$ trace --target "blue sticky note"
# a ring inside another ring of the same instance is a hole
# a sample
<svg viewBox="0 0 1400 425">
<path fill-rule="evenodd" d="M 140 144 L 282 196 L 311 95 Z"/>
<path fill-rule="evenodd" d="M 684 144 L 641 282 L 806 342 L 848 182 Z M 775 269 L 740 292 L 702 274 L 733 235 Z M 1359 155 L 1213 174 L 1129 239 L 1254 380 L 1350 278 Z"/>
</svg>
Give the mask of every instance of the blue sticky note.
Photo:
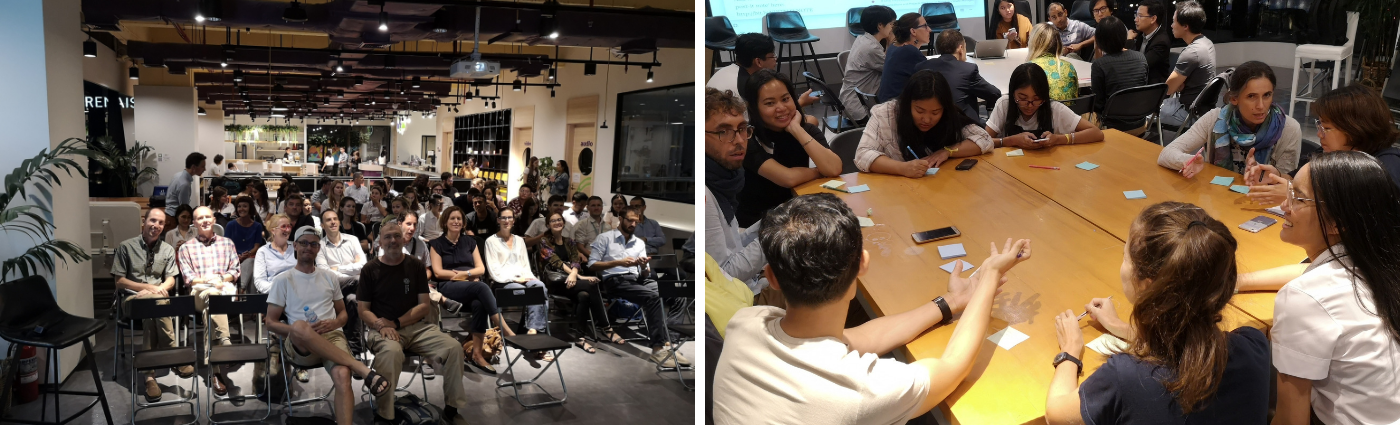
<svg viewBox="0 0 1400 425">
<path fill-rule="evenodd" d="M 1251 191 L 1248 186 L 1240 185 L 1234 185 L 1230 186 L 1230 190 L 1236 192 L 1243 194 L 1247 194 Z"/>
<path fill-rule="evenodd" d="M 1095 169 L 1099 167 L 1098 165 L 1086 161 L 1075 166 L 1078 168 L 1086 171 Z"/>
<path fill-rule="evenodd" d="M 966 253 L 962 243 L 938 246 L 938 249 L 940 256 L 943 260 L 966 256 Z"/>
<path fill-rule="evenodd" d="M 1145 199 L 1146 197 L 1144 191 L 1140 190 L 1136 190 L 1132 191 L 1127 191 L 1123 192 L 1125 197 L 1130 200 L 1135 199 Z"/>
<path fill-rule="evenodd" d="M 926 176 L 932 176 L 938 173 L 939 169 L 940 168 L 929 168 L 926 172 Z"/>
<path fill-rule="evenodd" d="M 1235 177 L 1220 176 L 1216 176 L 1211 182 L 1211 184 L 1225 186 L 1231 186 Z"/>
<path fill-rule="evenodd" d="M 851 186 L 847 188 L 847 193 L 856 193 L 865 192 L 871 189 L 866 185 L 862 184 L 857 186 Z"/>
</svg>

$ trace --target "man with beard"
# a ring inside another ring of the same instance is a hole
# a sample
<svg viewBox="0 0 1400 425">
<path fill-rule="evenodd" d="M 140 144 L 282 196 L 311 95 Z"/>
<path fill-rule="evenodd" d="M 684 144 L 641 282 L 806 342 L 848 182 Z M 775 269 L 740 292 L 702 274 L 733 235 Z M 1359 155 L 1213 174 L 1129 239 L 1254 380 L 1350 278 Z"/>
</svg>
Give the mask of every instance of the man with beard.
<svg viewBox="0 0 1400 425">
<path fill-rule="evenodd" d="M 633 234 L 642 215 L 636 208 L 629 206 L 623 209 L 620 215 L 618 228 L 599 235 L 592 243 L 588 267 L 602 279 L 602 286 L 608 294 L 625 299 L 643 307 L 646 323 L 663 324 L 661 304 L 657 282 L 649 277 L 651 273 L 646 244 Z M 664 368 L 690 365 L 690 361 L 676 352 L 672 354 L 666 347 L 668 331 L 662 326 L 647 326 L 649 346 L 653 349 L 649 359 Z"/>
<path fill-rule="evenodd" d="M 761 272 L 767 262 L 757 241 L 760 225 L 756 224 L 747 229 L 739 227 L 735 214 L 739 195 L 744 183 L 743 163 L 749 134 L 752 128 L 744 117 L 745 103 L 736 94 L 706 88 L 705 146 L 706 158 L 705 219 L 706 253 L 715 259 L 726 274 L 745 283 L 759 299 L 756 303 L 781 306 L 782 296 L 770 289 Z"/>
</svg>

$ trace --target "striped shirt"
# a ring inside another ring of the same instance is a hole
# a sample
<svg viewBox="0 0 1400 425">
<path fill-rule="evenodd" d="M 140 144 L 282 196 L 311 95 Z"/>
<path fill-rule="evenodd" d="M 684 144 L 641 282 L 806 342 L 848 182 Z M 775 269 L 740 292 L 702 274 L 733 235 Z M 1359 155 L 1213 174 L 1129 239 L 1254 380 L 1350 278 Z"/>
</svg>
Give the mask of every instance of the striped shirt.
<svg viewBox="0 0 1400 425">
<path fill-rule="evenodd" d="M 184 244 L 179 248 L 177 256 L 180 271 L 187 283 L 194 279 L 206 276 L 228 274 L 233 276 L 234 281 L 238 280 L 241 271 L 235 247 L 231 239 L 213 234 L 213 238 L 207 241 L 202 241 L 197 237 Z M 213 287 L 209 282 L 196 285 L 192 285 L 192 289 L 197 291 Z"/>
</svg>

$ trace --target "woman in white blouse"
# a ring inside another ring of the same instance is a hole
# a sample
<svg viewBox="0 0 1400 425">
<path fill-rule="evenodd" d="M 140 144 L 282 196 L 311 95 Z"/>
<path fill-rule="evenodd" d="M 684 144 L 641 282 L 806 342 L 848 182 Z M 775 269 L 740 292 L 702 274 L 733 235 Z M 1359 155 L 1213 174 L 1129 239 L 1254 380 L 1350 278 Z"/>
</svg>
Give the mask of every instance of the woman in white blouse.
<svg viewBox="0 0 1400 425">
<path fill-rule="evenodd" d="M 1074 113 L 1068 106 L 1052 100 L 1047 73 L 1038 64 L 1028 62 L 1017 66 L 1009 80 L 1010 95 L 999 99 L 987 120 L 987 133 L 991 136 L 996 147 L 1013 147 L 1025 149 L 1040 149 L 1058 145 L 1095 143 L 1105 140 L 1102 131 L 1087 120 Z"/>
<path fill-rule="evenodd" d="M 269 220 L 268 230 L 271 235 L 271 242 L 259 248 L 255 256 L 253 281 L 255 290 L 259 293 L 268 293 L 272 286 L 272 280 L 275 276 L 296 265 L 295 251 L 291 249 L 288 241 L 293 228 L 288 216 L 280 214 L 274 214 Z"/>
<path fill-rule="evenodd" d="M 864 131 L 855 155 L 855 164 L 861 171 L 897 175 L 913 178 L 923 177 L 929 169 L 938 167 L 950 158 L 979 155 L 992 149 L 992 143 L 986 131 L 965 115 L 953 100 L 950 87 L 942 74 L 929 70 L 921 70 L 910 77 L 899 97 L 871 108 L 869 121 Z"/>
<path fill-rule="evenodd" d="M 1380 164 L 1370 155 L 1352 150 L 1318 154 L 1294 176 L 1283 207 L 1284 221 L 1279 238 L 1304 250 L 1312 262 L 1241 275 L 1240 290 L 1276 290 L 1274 326 L 1271 331 L 1273 365 L 1278 371 L 1277 408 L 1273 424 L 1308 424 L 1312 413 L 1324 423 L 1400 423 L 1400 320 L 1400 235 L 1400 193 Z"/>
<path fill-rule="evenodd" d="M 506 284 L 504 288 L 545 287 L 544 283 L 535 276 L 531 270 L 528 256 L 523 238 L 509 232 L 515 218 L 514 212 L 509 209 L 503 209 L 498 216 L 500 230 L 486 240 L 486 257 L 487 269 L 493 281 Z M 530 335 L 546 328 L 547 310 L 545 305 L 527 306 L 524 324 Z"/>
</svg>

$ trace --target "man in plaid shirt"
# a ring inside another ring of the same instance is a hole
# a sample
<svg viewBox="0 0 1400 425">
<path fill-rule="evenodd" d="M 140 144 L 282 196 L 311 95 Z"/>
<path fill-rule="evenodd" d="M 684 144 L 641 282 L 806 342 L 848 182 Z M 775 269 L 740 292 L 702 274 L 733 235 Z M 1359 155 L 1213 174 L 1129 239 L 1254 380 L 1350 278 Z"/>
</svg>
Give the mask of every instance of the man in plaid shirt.
<svg viewBox="0 0 1400 425">
<path fill-rule="evenodd" d="M 177 254 L 179 268 L 191 295 L 196 296 L 196 307 L 203 311 L 209 295 L 234 295 L 238 293 L 235 283 L 239 278 L 240 268 L 236 249 L 231 239 L 214 234 L 213 227 L 215 221 L 213 213 L 207 206 L 194 209 L 194 226 L 196 230 L 196 238 L 180 246 Z M 211 316 L 212 339 L 221 345 L 230 345 L 230 338 L 227 315 Z M 213 386 L 215 394 L 222 396 L 227 393 L 222 370 L 215 370 Z"/>
</svg>

